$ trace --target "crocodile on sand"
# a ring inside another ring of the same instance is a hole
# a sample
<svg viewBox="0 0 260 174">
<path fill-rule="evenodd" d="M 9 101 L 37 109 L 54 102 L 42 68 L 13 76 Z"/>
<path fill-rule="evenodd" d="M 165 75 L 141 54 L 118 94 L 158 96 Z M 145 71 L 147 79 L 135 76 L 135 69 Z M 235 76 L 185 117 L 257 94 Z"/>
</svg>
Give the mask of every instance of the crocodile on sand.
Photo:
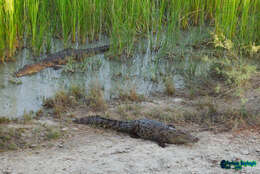
<svg viewBox="0 0 260 174">
<path fill-rule="evenodd" d="M 15 73 L 16 78 L 17 77 L 20 77 L 28 75 L 31 75 L 40 71 L 46 68 L 51 67 L 56 68 L 67 63 L 70 57 L 74 58 L 75 59 L 81 59 L 84 55 L 84 57 L 88 57 L 93 56 L 97 54 L 103 53 L 109 50 L 110 46 L 108 45 L 106 45 L 104 46 L 92 48 L 82 49 L 74 49 L 70 48 L 60 51 L 56 53 L 47 55 L 46 58 L 37 63 L 26 65 Z"/>
<path fill-rule="evenodd" d="M 165 124 L 154 120 L 144 119 L 129 121 L 122 121 L 109 119 L 96 115 L 98 116 L 93 116 L 85 117 L 77 119 L 74 119 L 73 122 L 80 124 L 84 124 L 95 125 L 101 127 L 112 129 L 117 131 L 127 133 L 133 138 L 140 138 L 150 140 L 157 142 L 159 146 L 163 147 L 167 146 L 164 144 L 180 144 L 193 143 L 198 142 L 198 138 L 193 136 L 187 132 L 179 130 L 177 130 L 174 126 Z"/>
</svg>

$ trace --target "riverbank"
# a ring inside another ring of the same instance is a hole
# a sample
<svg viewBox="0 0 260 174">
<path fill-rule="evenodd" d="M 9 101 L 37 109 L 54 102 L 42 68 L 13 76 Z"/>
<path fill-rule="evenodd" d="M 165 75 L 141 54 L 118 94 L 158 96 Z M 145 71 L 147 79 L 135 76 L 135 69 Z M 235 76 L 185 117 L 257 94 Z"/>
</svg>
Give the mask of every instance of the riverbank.
<svg viewBox="0 0 260 174">
<path fill-rule="evenodd" d="M 0 162 L 0 173 L 5 174 L 10 173 L 39 174 L 43 174 L 47 173 L 52 174 L 65 174 L 69 173 L 80 174 L 94 174 L 109 173 L 113 174 L 126 173 L 132 174 L 151 173 L 159 173 L 163 174 L 182 173 L 234 173 L 234 169 L 221 169 L 220 164 L 221 160 L 236 161 L 244 160 L 257 161 L 256 167 L 242 167 L 242 171 L 236 171 L 236 173 L 249 173 L 256 174 L 260 172 L 260 168 L 259 164 L 260 158 L 260 132 L 252 129 L 234 132 L 215 133 L 208 131 L 196 131 L 197 128 L 192 126 L 186 126 L 189 130 L 193 130 L 193 134 L 200 138 L 199 142 L 191 146 L 175 145 L 171 145 L 165 148 L 161 148 L 155 143 L 139 139 L 133 139 L 126 135 L 114 132 L 93 128 L 83 125 L 74 125 L 68 128 L 71 134 L 68 138 L 55 141 L 49 142 L 52 146 L 44 146 L 39 148 L 5 152 L 1 153 Z"/>
<path fill-rule="evenodd" d="M 220 169 L 220 160 L 238 161 L 243 160 L 260 161 L 260 148 L 259 120 L 260 106 L 259 75 L 252 77 L 250 85 L 245 91 L 244 96 L 247 101 L 245 105 L 241 105 L 241 99 L 231 95 L 219 97 L 199 94 L 190 96 L 189 90 L 178 90 L 171 96 L 167 93 L 156 93 L 144 98 L 133 91 L 120 97 L 120 98 L 103 103 L 102 95 L 98 89 L 83 99 L 79 90 L 73 90 L 68 93 L 63 93 L 63 99 L 60 94 L 44 102 L 46 107 L 36 113 L 36 117 L 32 118 L 28 115 L 24 119 L 1 124 L 2 129 L 15 131 L 7 135 L 5 139 L 9 141 L 14 140 L 9 147 L 9 151 L 1 153 L 0 172 L 5 173 L 175 173 L 217 173 L 232 173 L 234 169 L 228 170 Z M 108 130 L 90 127 L 85 125 L 78 125 L 71 122 L 73 118 L 87 116 L 97 114 L 116 119 L 137 119 L 146 117 L 175 125 L 179 129 L 187 130 L 200 139 L 198 143 L 189 146 L 185 145 L 170 145 L 165 148 L 159 147 L 156 143 L 140 139 L 132 139 L 127 135 Z M 239 173 L 259 173 L 260 168 L 257 162 L 257 167 L 244 167 Z"/>
</svg>

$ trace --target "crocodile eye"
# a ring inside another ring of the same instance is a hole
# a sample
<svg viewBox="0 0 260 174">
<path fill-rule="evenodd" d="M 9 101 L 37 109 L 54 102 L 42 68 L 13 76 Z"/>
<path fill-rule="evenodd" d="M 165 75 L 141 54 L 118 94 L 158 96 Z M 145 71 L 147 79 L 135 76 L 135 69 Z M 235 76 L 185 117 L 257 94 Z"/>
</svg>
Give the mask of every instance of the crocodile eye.
<svg viewBox="0 0 260 174">
<path fill-rule="evenodd" d="M 169 124 L 168 127 L 171 128 L 175 128 L 175 126 L 171 124 Z"/>
<path fill-rule="evenodd" d="M 170 130 L 177 130 L 173 127 L 169 127 Z"/>
</svg>

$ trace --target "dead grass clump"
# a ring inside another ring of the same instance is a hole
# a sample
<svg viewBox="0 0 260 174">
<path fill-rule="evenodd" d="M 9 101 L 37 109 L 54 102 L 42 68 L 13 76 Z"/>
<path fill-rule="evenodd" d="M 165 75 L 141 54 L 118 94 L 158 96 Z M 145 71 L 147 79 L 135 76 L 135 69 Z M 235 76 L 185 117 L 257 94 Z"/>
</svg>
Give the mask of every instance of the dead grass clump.
<svg viewBox="0 0 260 174">
<path fill-rule="evenodd" d="M 166 78 L 164 83 L 165 87 L 165 93 L 169 96 L 170 96 L 174 95 L 176 90 L 174 84 L 173 79 L 168 77 L 169 78 Z"/>
<path fill-rule="evenodd" d="M 59 116 L 63 113 L 66 112 L 67 109 L 70 108 L 74 107 L 80 103 L 84 97 L 85 96 L 84 89 L 77 86 L 72 86 L 67 92 L 63 90 L 59 91 L 53 98 L 48 98 L 43 101 L 43 106 L 46 108 L 51 108 L 54 110 L 54 114 Z"/>
<path fill-rule="evenodd" d="M 128 90 L 119 89 L 119 99 L 122 101 L 128 101 L 139 102 L 144 101 L 144 96 L 141 95 L 137 93 L 136 88 L 137 87 L 133 87 Z"/>
<path fill-rule="evenodd" d="M 71 96 L 73 96 L 78 100 L 83 99 L 84 98 L 86 94 L 85 93 L 85 89 L 81 87 L 76 85 L 72 85 L 70 89 L 69 90 L 69 94 L 70 92 Z"/>
<path fill-rule="evenodd" d="M 93 83 L 90 87 L 90 89 L 87 96 L 85 98 L 87 102 L 87 103 L 93 110 L 98 111 L 103 111 L 107 109 L 107 105 L 104 97 L 103 92 L 99 84 L 97 83 Z"/>
<path fill-rule="evenodd" d="M 226 124 L 231 126 L 228 126 L 232 129 L 237 129 L 246 128 L 249 126 L 255 127 L 260 126 L 260 114 L 254 114 L 252 113 L 244 107 L 242 105 L 241 108 L 237 109 L 238 108 L 232 108 L 227 110 L 222 113 L 226 119 L 225 122 L 228 123 Z"/>
<path fill-rule="evenodd" d="M 194 103 L 195 111 L 189 112 L 187 111 L 183 114 L 185 121 L 189 121 L 194 122 L 202 126 L 203 127 L 211 127 L 217 124 L 223 124 L 223 121 L 226 119 L 222 117 L 224 116 L 220 114 L 217 109 L 217 105 L 212 97 L 206 97 L 201 99 L 196 103 Z"/>
<path fill-rule="evenodd" d="M 46 140 L 58 139 L 62 135 L 60 130 L 57 128 L 50 128 L 52 127 L 46 129 L 46 135 L 45 133 Z"/>
<path fill-rule="evenodd" d="M 124 119 L 130 119 L 132 117 L 138 118 L 139 117 L 143 114 L 141 114 L 141 109 L 140 105 L 134 104 L 121 104 L 123 105 L 119 105 L 117 108 L 117 112 L 123 120 Z"/>
<path fill-rule="evenodd" d="M 35 114 L 35 117 L 36 119 L 39 118 L 44 115 L 44 113 L 43 109 L 39 109 Z"/>
<path fill-rule="evenodd" d="M 76 99 L 75 97 L 70 95 L 64 91 L 59 91 L 53 98 L 49 98 L 45 100 L 44 99 L 43 106 L 46 108 L 53 108 L 54 110 L 54 114 L 60 116 L 61 114 L 62 113 L 66 111 L 68 107 L 72 107 L 76 105 L 77 103 Z"/>
<path fill-rule="evenodd" d="M 24 134 L 25 135 L 24 139 L 25 139 L 28 145 L 25 147 L 36 147 L 40 146 L 44 142 L 58 139 L 64 136 L 65 134 L 65 133 L 59 125 L 40 124 L 36 125 L 38 126 L 34 126 L 27 130 L 26 131 Z"/>
<path fill-rule="evenodd" d="M 55 125 L 49 124 L 47 121 L 46 123 L 34 121 L 33 124 L 25 124 L 30 122 L 35 117 L 32 117 L 32 112 L 31 112 L 24 114 L 23 118 L 18 120 L 14 120 L 12 119 L 9 124 L 0 124 L 0 152 L 11 150 L 15 150 L 29 148 L 35 148 L 40 147 L 41 144 L 47 141 L 54 140 L 52 139 L 57 139 L 65 135 L 65 133 L 59 125 Z"/>
<path fill-rule="evenodd" d="M 0 117 L 0 124 L 2 124 L 9 123 L 11 120 L 9 118 L 5 117 Z"/>
<path fill-rule="evenodd" d="M 19 146 L 24 146 L 25 144 L 25 143 L 21 138 L 22 132 L 18 130 L 20 129 L 10 128 L 6 126 L 0 126 L 0 151 L 14 150 L 18 149 Z"/>
<path fill-rule="evenodd" d="M 32 111 L 24 113 L 23 117 L 22 115 L 22 120 L 21 120 L 24 124 L 29 123 L 32 121 L 35 115 L 36 114 Z"/>
<path fill-rule="evenodd" d="M 170 122 L 175 121 L 175 117 L 174 117 L 173 113 L 172 113 L 168 111 L 166 111 L 160 108 L 152 108 L 150 111 L 145 113 L 146 116 L 151 118 L 154 119 L 165 122 Z"/>
<path fill-rule="evenodd" d="M 240 129 L 249 127 L 254 126 L 252 127 L 259 126 L 260 124 L 260 117 L 255 114 L 251 112 L 244 106 L 243 105 L 238 108 L 233 108 L 229 107 L 223 108 L 219 108 L 215 102 L 214 102 L 213 98 L 208 97 L 203 99 L 202 99 L 197 103 L 194 104 L 196 110 L 191 112 L 187 111 L 186 110 L 183 114 L 184 120 L 187 122 L 191 122 L 199 124 L 202 127 L 211 130 L 216 130 L 223 131 Z"/>
</svg>

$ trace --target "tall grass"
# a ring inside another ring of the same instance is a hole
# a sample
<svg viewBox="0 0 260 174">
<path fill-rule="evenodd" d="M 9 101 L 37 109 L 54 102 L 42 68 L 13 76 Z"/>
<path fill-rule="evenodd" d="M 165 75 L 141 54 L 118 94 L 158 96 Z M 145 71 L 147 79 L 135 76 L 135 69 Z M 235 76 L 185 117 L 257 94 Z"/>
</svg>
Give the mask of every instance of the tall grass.
<svg viewBox="0 0 260 174">
<path fill-rule="evenodd" d="M 2 46 L 1 46 L 3 50 L 2 56 L 9 56 L 13 55 L 15 51 L 16 39 L 16 28 L 15 24 L 16 22 L 14 4 L 15 6 L 14 0 L 4 1 L 2 0 L 1 4 L 2 8 L 1 12 L 1 30 L 0 28 L 2 35 L 1 40 Z M 4 57 L 0 60 L 4 61 Z"/>
<path fill-rule="evenodd" d="M 26 0 L 25 4 L 26 8 L 27 10 L 28 8 L 28 15 L 27 17 L 30 24 L 31 36 L 31 44 L 34 48 L 36 45 L 36 40 L 38 36 L 37 30 L 39 29 L 37 29 L 38 25 L 37 27 L 39 12 L 39 0 Z"/>
<path fill-rule="evenodd" d="M 167 33 L 167 42 L 176 39 L 176 34 L 181 30 L 188 30 L 193 26 L 214 26 L 217 33 L 222 33 L 229 39 L 245 45 L 260 43 L 260 0 L 158 0 L 54 0 L 50 1 L 32 0 L 0 0 L 0 57 L 2 61 L 9 60 L 15 53 L 16 49 L 22 46 L 23 39 L 30 40 L 29 44 L 34 52 L 41 52 L 50 47 L 50 38 L 54 37 L 63 39 L 65 45 L 69 42 L 78 42 L 85 43 L 86 41 L 91 42 L 100 39 L 100 35 L 107 35 L 110 39 L 114 52 L 119 54 L 123 53 L 130 54 L 135 41 L 142 37 L 156 36 L 160 38 L 162 33 Z"/>
<path fill-rule="evenodd" d="M 3 20 L 4 18 L 3 9 L 1 8 L 0 11 L 0 56 L 2 63 L 4 60 L 4 53 L 3 53 L 5 49 L 5 41 L 4 37 L 5 37 L 4 25 L 5 25 Z M 4 2 L 0 1 L 1 5 L 0 3 L 1 6 L 4 4 L 2 3 Z"/>
</svg>

